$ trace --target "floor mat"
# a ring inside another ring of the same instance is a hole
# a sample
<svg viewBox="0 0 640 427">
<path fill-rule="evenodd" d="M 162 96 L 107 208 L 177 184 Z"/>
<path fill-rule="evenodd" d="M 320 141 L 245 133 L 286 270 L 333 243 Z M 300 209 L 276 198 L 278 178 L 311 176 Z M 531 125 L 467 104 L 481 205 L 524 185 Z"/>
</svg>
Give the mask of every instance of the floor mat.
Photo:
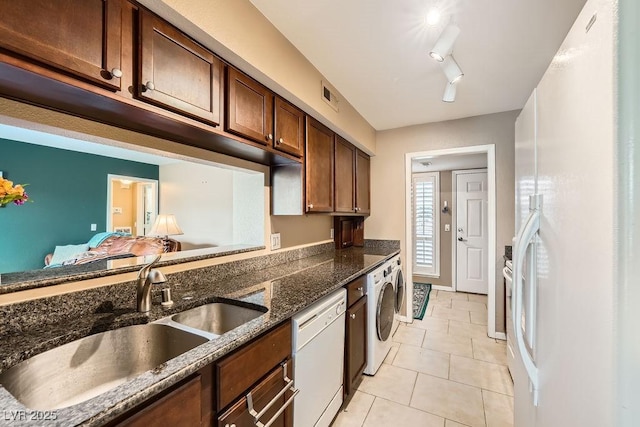
<svg viewBox="0 0 640 427">
<path fill-rule="evenodd" d="M 414 283 L 413 298 L 413 318 L 415 319 L 422 320 L 425 314 L 427 306 L 429 300 L 429 296 L 431 289 L 431 284 L 418 283 Z"/>
</svg>

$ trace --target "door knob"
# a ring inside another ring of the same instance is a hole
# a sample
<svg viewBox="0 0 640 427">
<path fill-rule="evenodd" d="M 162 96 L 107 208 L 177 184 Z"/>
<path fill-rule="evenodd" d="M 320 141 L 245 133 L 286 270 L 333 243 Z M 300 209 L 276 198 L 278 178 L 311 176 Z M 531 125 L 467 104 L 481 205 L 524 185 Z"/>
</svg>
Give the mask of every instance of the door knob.
<svg viewBox="0 0 640 427">
<path fill-rule="evenodd" d="M 457 230 L 458 232 L 462 232 L 463 230 L 463 228 L 458 228 Z"/>
</svg>

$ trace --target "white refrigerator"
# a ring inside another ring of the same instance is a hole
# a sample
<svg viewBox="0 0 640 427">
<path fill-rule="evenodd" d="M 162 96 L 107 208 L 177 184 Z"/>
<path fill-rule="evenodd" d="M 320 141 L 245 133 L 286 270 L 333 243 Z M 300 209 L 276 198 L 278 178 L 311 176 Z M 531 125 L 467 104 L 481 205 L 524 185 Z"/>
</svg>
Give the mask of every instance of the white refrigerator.
<svg viewBox="0 0 640 427">
<path fill-rule="evenodd" d="M 509 339 L 513 363 L 515 427 L 548 427 L 563 426 L 602 427 L 615 425 L 614 394 L 614 267 L 616 154 L 615 149 L 616 76 L 615 71 L 615 13 L 612 0 L 588 0 L 555 57 L 516 121 L 516 233 L 513 262 L 512 333 Z"/>
</svg>

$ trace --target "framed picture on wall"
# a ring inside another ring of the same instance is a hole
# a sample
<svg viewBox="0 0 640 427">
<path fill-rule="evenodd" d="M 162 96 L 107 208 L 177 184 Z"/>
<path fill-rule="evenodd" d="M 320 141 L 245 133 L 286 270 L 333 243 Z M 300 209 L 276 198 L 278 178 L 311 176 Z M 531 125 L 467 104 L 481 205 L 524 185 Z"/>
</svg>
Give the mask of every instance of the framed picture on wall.
<svg viewBox="0 0 640 427">
<path fill-rule="evenodd" d="M 131 234 L 132 232 L 132 227 L 128 226 L 126 227 L 114 227 L 114 232 L 124 233 Z"/>
</svg>

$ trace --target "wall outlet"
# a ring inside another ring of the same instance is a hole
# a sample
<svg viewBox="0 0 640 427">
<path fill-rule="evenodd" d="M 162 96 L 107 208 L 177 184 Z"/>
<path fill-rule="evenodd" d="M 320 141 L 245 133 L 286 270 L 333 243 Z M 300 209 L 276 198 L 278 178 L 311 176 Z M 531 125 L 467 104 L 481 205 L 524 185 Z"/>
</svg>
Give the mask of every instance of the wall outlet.
<svg viewBox="0 0 640 427">
<path fill-rule="evenodd" d="M 333 239 L 334 239 L 334 228 L 331 228 L 330 231 L 330 238 Z"/>
<path fill-rule="evenodd" d="M 450 224 L 445 224 L 445 230 L 443 231 L 447 232 L 450 232 Z"/>
<path fill-rule="evenodd" d="M 280 233 L 275 233 L 271 234 L 271 250 L 281 249 L 281 242 Z"/>
<path fill-rule="evenodd" d="M 116 214 L 122 214 L 123 211 L 121 207 L 113 207 L 113 213 Z"/>
<path fill-rule="evenodd" d="M 90 229 L 90 231 L 97 231 L 97 224 L 91 224 Z"/>
</svg>

